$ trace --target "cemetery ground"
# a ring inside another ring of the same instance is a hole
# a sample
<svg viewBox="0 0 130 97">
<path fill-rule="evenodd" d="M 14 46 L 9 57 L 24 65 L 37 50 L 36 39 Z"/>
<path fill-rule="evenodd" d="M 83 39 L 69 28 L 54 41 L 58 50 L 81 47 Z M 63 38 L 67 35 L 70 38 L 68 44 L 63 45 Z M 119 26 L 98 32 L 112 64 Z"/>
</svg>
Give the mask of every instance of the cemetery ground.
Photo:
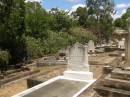
<svg viewBox="0 0 130 97">
<path fill-rule="evenodd" d="M 0 97 L 10 97 L 18 93 L 27 89 L 27 78 L 23 79 L 20 79 L 12 82 L 3 86 L 1 86 L 0 91 Z M 56 66 L 45 66 L 42 68 L 40 68 L 40 72 L 33 76 L 37 76 L 40 75 L 44 76 L 44 77 L 46 80 L 61 74 L 64 70 L 66 66 L 64 65 L 60 65 Z"/>
<path fill-rule="evenodd" d="M 116 52 L 103 53 L 95 55 L 89 57 L 89 63 L 91 64 L 90 67 L 90 71 L 94 73 L 94 78 L 96 78 L 96 79 L 100 77 L 102 73 L 103 67 L 105 65 L 110 65 L 108 64 L 116 65 L 115 62 L 116 60 L 116 64 L 119 59 L 119 57 L 115 56 L 116 55 L 115 54 L 119 53 L 117 54 L 121 53 L 118 51 L 114 51 Z M 30 68 L 34 70 L 34 69 L 39 70 L 41 71 L 33 75 L 33 77 L 37 77 L 38 79 L 42 78 L 40 79 L 46 79 L 43 81 L 45 81 L 56 76 L 61 75 L 62 75 L 64 71 L 67 67 L 66 65 L 53 65 L 49 66 L 37 67 L 34 65 L 26 65 Z M 0 97 L 9 97 L 18 93 L 27 89 L 27 78 L 30 78 L 30 76 L 28 77 L 23 78 L 25 79 L 18 79 L 15 81 L 13 81 L 5 85 L 1 86 L 0 91 Z M 95 93 L 91 87 L 90 86 L 89 90 L 87 90 L 81 95 L 79 96 L 82 97 L 89 97 L 89 96 L 94 94 Z M 114 56 L 110 56 L 112 55 L 114 54 L 114 55 Z"/>
</svg>

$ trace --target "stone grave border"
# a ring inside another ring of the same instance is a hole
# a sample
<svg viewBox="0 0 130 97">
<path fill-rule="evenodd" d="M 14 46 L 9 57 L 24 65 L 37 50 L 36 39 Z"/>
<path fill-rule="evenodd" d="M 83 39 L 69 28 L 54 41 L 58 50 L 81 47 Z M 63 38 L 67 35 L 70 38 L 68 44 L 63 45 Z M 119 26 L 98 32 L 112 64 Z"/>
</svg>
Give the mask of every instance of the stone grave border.
<svg viewBox="0 0 130 97">
<path fill-rule="evenodd" d="M 90 86 L 97 80 L 90 80 L 88 81 L 84 80 L 80 80 L 74 79 L 66 78 L 63 76 L 58 76 L 56 77 L 55 77 L 45 82 L 35 86 L 20 93 L 16 95 L 12 96 L 13 97 L 22 97 L 32 92 L 36 91 L 36 90 L 41 88 L 56 81 L 61 79 L 66 80 L 71 80 L 75 81 L 86 82 L 87 85 L 83 87 L 82 89 L 72 96 L 73 97 L 77 97 L 82 93 Z M 87 84 L 87 83 L 88 83 L 89 84 Z"/>
</svg>

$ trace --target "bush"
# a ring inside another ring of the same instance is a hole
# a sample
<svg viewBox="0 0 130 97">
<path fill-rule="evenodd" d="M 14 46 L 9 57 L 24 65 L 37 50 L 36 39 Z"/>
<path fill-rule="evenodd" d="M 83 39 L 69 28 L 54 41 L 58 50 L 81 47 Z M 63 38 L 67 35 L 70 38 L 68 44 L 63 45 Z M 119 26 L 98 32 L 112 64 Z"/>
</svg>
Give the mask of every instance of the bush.
<svg viewBox="0 0 130 97">
<path fill-rule="evenodd" d="M 85 29 L 81 27 L 74 27 L 70 29 L 69 28 L 69 32 L 68 30 L 69 34 L 70 34 L 76 38 L 76 41 L 83 43 L 85 43 L 89 41 L 89 40 L 93 40 L 96 41 L 96 35 L 95 37 L 93 33 L 88 31 Z"/>
<path fill-rule="evenodd" d="M 43 47 L 42 42 L 40 39 L 36 39 L 32 37 L 28 37 L 30 36 L 26 37 L 26 45 L 27 59 L 29 60 L 41 57 L 44 55 L 44 51 Z"/>
<path fill-rule="evenodd" d="M 52 54 L 56 53 L 59 49 L 67 47 L 72 41 L 71 35 L 70 37 L 67 33 L 68 32 L 58 32 L 48 31 L 48 36 L 47 40 L 44 41 L 44 44 L 46 48 L 46 53 L 48 54 Z"/>
<path fill-rule="evenodd" d="M 9 52 L 7 51 L 1 51 L 0 49 L 0 69 L 2 73 L 6 71 L 8 67 L 10 56 Z"/>
</svg>

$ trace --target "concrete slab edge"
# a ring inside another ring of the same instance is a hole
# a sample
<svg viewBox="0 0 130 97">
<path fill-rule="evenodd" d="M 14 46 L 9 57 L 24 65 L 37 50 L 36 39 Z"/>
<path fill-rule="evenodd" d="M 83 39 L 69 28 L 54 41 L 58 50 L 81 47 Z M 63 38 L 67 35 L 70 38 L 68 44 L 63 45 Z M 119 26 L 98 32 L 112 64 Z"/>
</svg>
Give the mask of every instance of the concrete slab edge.
<svg viewBox="0 0 130 97">
<path fill-rule="evenodd" d="M 22 92 L 16 95 L 12 96 L 13 97 L 21 97 L 25 96 L 25 95 L 30 93 L 45 86 L 57 80 L 62 78 L 62 76 L 59 76 L 55 77 L 45 82 L 33 87 Z"/>
<path fill-rule="evenodd" d="M 51 83 L 52 83 L 57 80 L 60 79 L 70 80 L 75 81 L 85 82 L 88 83 L 87 85 L 78 92 L 76 94 L 75 93 L 73 97 L 77 97 L 91 85 L 97 80 L 93 79 L 95 80 L 84 80 L 76 79 L 66 78 L 63 76 L 59 76 L 55 77 L 45 82 L 33 87 L 18 94 L 11 97 L 22 97 L 32 92 L 45 86 Z"/>
<path fill-rule="evenodd" d="M 66 77 L 62 76 L 64 77 L 61 77 L 61 79 L 68 80 L 77 81 L 89 83 L 91 80 L 83 80 L 71 78 Z"/>
<path fill-rule="evenodd" d="M 95 79 L 93 80 L 89 80 L 87 85 L 74 95 L 73 97 L 77 97 L 82 93 L 90 86 L 96 81 Z"/>
</svg>

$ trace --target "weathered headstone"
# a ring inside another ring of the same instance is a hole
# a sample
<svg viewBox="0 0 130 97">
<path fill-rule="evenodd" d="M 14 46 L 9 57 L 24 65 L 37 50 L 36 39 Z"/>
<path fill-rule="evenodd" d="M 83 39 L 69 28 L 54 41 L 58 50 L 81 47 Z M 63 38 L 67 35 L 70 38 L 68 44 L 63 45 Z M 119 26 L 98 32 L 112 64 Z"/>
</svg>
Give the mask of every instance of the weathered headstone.
<svg viewBox="0 0 130 97">
<path fill-rule="evenodd" d="M 113 42 L 114 43 L 111 39 L 110 41 L 109 39 L 108 46 L 113 46 Z"/>
<path fill-rule="evenodd" d="M 68 65 L 67 71 L 64 72 L 64 76 L 66 77 L 78 79 L 85 80 L 89 79 L 87 80 L 93 79 L 93 74 L 90 72 L 89 71 L 88 56 L 87 50 L 87 46 L 81 45 L 83 44 L 76 43 L 75 45 L 70 48 L 69 49 Z"/>
<path fill-rule="evenodd" d="M 94 53 L 95 51 L 95 47 L 93 39 L 92 41 L 91 39 L 88 43 L 88 53 Z"/>
<path fill-rule="evenodd" d="M 121 49 L 125 49 L 125 39 L 123 37 L 122 40 L 118 42 L 118 48 Z"/>
<path fill-rule="evenodd" d="M 68 66 L 68 70 L 77 71 L 86 71 L 88 68 L 88 63 L 87 52 L 85 52 L 85 49 L 82 44 L 76 43 L 73 47 L 69 49 L 69 53 Z"/>
</svg>

